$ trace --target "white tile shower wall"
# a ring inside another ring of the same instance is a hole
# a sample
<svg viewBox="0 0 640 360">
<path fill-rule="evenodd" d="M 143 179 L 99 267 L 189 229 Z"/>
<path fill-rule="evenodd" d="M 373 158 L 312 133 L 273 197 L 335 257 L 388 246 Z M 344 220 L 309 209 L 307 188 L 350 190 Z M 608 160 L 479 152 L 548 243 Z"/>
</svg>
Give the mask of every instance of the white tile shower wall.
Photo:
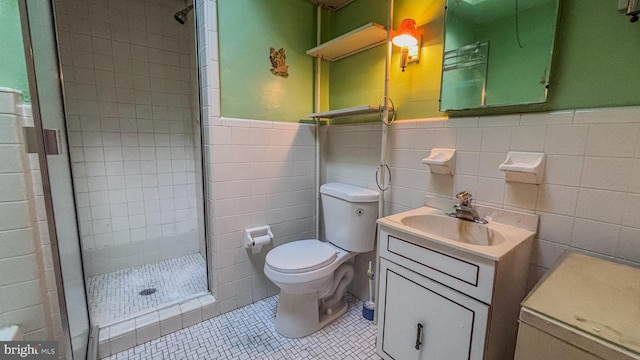
<svg viewBox="0 0 640 360">
<path fill-rule="evenodd" d="M 274 246 L 295 240 L 313 238 L 315 231 L 315 127 L 310 125 L 265 121 L 221 118 L 221 125 L 210 126 L 206 131 L 211 145 L 211 157 L 207 171 L 211 180 L 207 186 L 214 188 L 208 194 L 213 195 L 208 201 L 214 215 L 209 219 L 213 233 L 213 247 L 216 275 L 214 282 L 216 299 L 221 301 L 220 309 L 223 313 L 278 293 L 278 288 L 265 277 L 263 271 L 265 255 Z M 257 255 L 244 248 L 243 239 L 244 229 L 269 224 L 274 234 L 273 244 L 264 247 Z"/>
<path fill-rule="evenodd" d="M 43 199 L 43 194 L 37 154 L 26 154 L 23 145 L 22 126 L 33 126 L 30 105 L 21 104 L 21 95 L 8 89 L 0 89 L 0 186 L 3 190 L 0 196 L 0 282 L 0 302 L 2 306 L 0 313 L 0 327 L 17 324 L 21 327 L 25 340 L 62 340 L 62 328 L 50 244 L 47 230 Z"/>
<path fill-rule="evenodd" d="M 55 0 L 55 4 L 64 77 L 67 123 L 83 247 L 86 256 L 103 262 L 87 261 L 84 266 L 88 276 L 160 260 L 167 251 L 161 246 L 171 243 L 176 256 L 199 252 L 196 170 L 194 151 L 194 115 L 192 111 L 192 88 L 193 20 L 182 26 L 173 19 L 173 14 L 185 5 L 183 0 L 132 1 L 118 0 L 100 0 L 88 2 L 75 0 Z"/>
<path fill-rule="evenodd" d="M 577 251 L 640 267 L 640 217 L 636 208 L 640 193 L 637 179 L 640 175 L 640 107 L 625 107 L 497 116 L 399 121 L 393 124 L 389 136 L 388 162 L 393 171 L 392 186 L 387 194 L 386 215 L 422 206 L 425 194 L 450 198 L 462 190 L 471 190 L 477 203 L 540 214 L 540 225 L 531 260 L 529 286 L 533 285 L 554 263 L 565 250 Z M 325 130 L 323 172 L 324 181 L 339 181 L 371 187 L 380 151 L 380 125 L 330 126 Z M 505 182 L 503 174 L 497 169 L 508 151 L 537 151 L 547 153 L 547 162 L 544 182 L 538 185 Z M 458 149 L 455 176 L 432 174 L 420 160 L 434 147 L 453 147 Z M 362 295 L 367 279 L 357 275 L 351 290 Z M 358 271 L 362 272 L 364 262 L 360 261 Z"/>
</svg>

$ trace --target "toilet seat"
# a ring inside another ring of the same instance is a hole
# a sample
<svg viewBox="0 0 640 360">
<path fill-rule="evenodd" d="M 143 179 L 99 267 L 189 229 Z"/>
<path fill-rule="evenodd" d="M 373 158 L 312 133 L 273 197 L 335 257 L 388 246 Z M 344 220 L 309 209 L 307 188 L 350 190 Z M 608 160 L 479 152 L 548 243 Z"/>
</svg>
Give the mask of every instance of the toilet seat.
<svg viewBox="0 0 640 360">
<path fill-rule="evenodd" d="M 284 244 L 275 248 L 268 253 L 266 257 L 266 265 L 272 269 L 281 273 L 290 274 L 295 274 L 313 271 L 324 267 L 335 261 L 338 254 L 335 248 L 315 239 L 302 240 Z"/>
<path fill-rule="evenodd" d="M 374 247 L 379 192 L 342 183 L 328 183 L 320 186 L 320 195 L 322 202 L 323 232 L 326 243 L 315 239 L 293 241 L 274 248 L 266 255 L 263 270 L 267 279 L 280 289 L 275 320 L 275 329 L 279 334 L 288 338 L 298 338 L 312 334 L 339 317 L 347 311 L 348 305 L 343 297 L 354 276 L 354 258 L 357 254 L 372 251 Z"/>
<path fill-rule="evenodd" d="M 324 242 L 317 240 L 299 240 L 279 246 L 271 250 L 267 255 L 265 259 L 264 272 L 268 279 L 269 279 L 282 289 L 287 288 L 289 292 L 306 291 L 313 291 L 309 289 L 320 289 L 323 283 L 332 277 L 336 268 L 346 261 L 354 257 L 357 253 L 348 252 L 336 246 L 329 242 Z M 297 245 L 292 252 L 288 252 L 289 247 L 302 241 L 305 245 Z M 276 254 L 281 253 L 282 258 L 269 255 L 279 249 L 281 249 Z M 324 253 L 328 258 L 316 257 L 319 253 Z M 297 256 L 301 258 L 309 256 L 306 261 L 295 258 Z M 284 268 L 285 272 L 276 268 Z M 294 289 L 289 288 L 290 285 L 296 288 Z M 281 263 L 277 259 L 283 259 Z M 309 250 L 312 248 L 318 251 Z M 301 249 L 296 248 L 300 246 Z"/>
</svg>

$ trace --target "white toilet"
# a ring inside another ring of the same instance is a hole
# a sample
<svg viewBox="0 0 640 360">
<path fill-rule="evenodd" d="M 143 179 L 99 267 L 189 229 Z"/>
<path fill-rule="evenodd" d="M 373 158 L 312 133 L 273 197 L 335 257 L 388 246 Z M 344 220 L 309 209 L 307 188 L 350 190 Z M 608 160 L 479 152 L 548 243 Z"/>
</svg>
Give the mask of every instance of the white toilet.
<svg viewBox="0 0 640 360">
<path fill-rule="evenodd" d="M 324 233 L 328 242 L 313 239 L 296 241 L 284 244 L 273 249 L 267 254 L 264 270 L 266 276 L 281 289 L 275 322 L 275 328 L 281 335 L 291 338 L 298 338 L 312 334 L 343 314 L 347 309 L 347 304 L 343 297 L 348 284 L 352 281 L 354 271 L 352 261 L 348 261 L 359 253 L 372 251 L 374 246 L 379 192 L 368 189 L 340 183 L 327 183 L 320 187 L 324 225 Z"/>
</svg>

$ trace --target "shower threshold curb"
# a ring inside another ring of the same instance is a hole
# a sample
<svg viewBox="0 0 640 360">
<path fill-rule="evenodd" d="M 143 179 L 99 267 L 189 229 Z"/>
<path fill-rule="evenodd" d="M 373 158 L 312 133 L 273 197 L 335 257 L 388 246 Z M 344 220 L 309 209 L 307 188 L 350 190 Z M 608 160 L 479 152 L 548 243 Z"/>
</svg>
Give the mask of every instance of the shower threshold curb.
<svg viewBox="0 0 640 360">
<path fill-rule="evenodd" d="M 99 333 L 98 358 L 101 359 L 161 337 L 168 334 L 196 324 L 214 317 L 220 314 L 219 304 L 211 293 L 203 292 L 180 300 L 164 304 L 155 308 L 142 311 L 126 318 L 100 325 Z"/>
</svg>

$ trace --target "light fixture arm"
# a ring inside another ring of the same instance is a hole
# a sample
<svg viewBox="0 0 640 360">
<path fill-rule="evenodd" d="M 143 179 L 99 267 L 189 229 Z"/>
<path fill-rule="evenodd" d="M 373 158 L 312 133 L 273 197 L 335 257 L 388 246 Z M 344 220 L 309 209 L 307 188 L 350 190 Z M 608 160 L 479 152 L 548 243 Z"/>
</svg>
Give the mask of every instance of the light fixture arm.
<svg viewBox="0 0 640 360">
<path fill-rule="evenodd" d="M 407 65 L 409 54 L 409 47 L 407 46 L 402 46 L 401 48 L 400 61 L 400 65 L 402 72 L 404 72 Z"/>
<path fill-rule="evenodd" d="M 421 41 L 421 37 L 418 33 L 415 20 L 411 19 L 403 19 L 397 30 L 393 32 L 392 43 L 401 48 L 400 59 L 400 66 L 403 73 L 408 63 L 413 62 L 418 62 L 419 60 Z"/>
</svg>

